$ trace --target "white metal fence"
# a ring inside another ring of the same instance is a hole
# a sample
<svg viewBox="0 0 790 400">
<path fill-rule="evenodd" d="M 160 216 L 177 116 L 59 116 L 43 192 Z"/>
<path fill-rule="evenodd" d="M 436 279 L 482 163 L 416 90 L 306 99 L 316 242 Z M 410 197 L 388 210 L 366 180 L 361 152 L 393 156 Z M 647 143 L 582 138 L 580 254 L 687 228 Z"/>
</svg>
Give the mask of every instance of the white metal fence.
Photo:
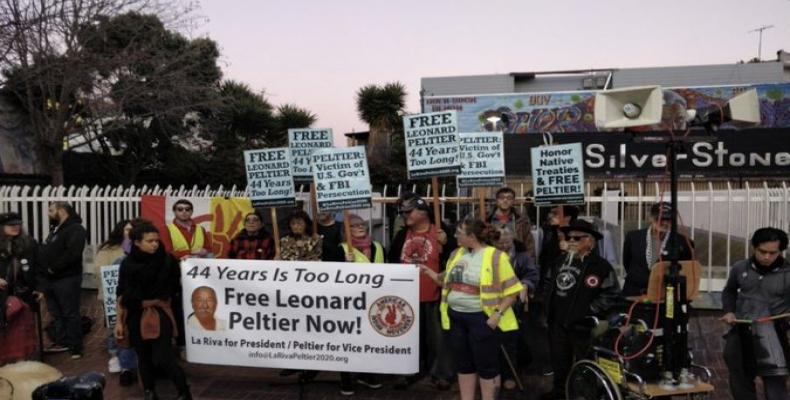
<svg viewBox="0 0 790 400">
<path fill-rule="evenodd" d="M 690 183 L 678 196 L 678 207 L 685 231 L 696 244 L 696 255 L 704 267 L 702 291 L 720 291 L 723 286 L 729 266 L 736 260 L 748 257 L 749 251 L 748 241 L 752 232 L 759 227 L 772 226 L 787 231 L 790 226 L 790 191 L 787 182 L 765 182 L 757 188 L 748 184 L 741 188 L 733 183 Z M 56 187 L 0 186 L 0 212 L 13 211 L 19 212 L 26 223 L 27 231 L 40 241 L 46 237 L 49 227 L 48 204 L 53 201 L 66 201 L 73 204 L 88 232 L 89 251 L 94 253 L 118 221 L 139 216 L 141 195 L 154 195 L 184 197 L 244 197 L 246 192 L 236 188 L 186 187 Z M 615 244 L 618 260 L 622 250 L 622 240 L 626 232 L 646 226 L 649 207 L 659 199 L 661 191 L 660 185 L 624 181 L 615 183 L 588 183 L 586 202 L 580 213 L 598 222 L 601 228 L 608 230 Z M 403 191 L 412 191 L 427 197 L 431 195 L 430 185 L 383 187 L 381 197 L 375 198 L 376 207 L 361 214 L 373 221 L 375 236 L 386 245 L 389 241 L 394 216 L 394 202 Z M 475 212 L 478 205 L 477 199 L 457 194 L 449 187 L 440 187 L 441 212 L 443 219 L 453 223 L 460 216 Z M 534 219 L 545 211 L 535 207 L 523 195 L 530 188 L 521 183 L 513 187 L 519 195 L 519 207 Z"/>
</svg>

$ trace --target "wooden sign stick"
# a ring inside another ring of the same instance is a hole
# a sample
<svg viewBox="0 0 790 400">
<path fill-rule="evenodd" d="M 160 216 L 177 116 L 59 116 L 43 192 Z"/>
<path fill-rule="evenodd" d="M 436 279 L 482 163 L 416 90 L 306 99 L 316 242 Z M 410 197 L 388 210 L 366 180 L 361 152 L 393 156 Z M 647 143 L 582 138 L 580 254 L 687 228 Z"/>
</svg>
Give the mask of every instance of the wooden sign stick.
<svg viewBox="0 0 790 400">
<path fill-rule="evenodd" d="M 280 245 L 279 226 L 278 222 L 277 211 L 275 207 L 271 207 L 270 212 L 272 224 L 272 231 L 274 239 L 275 249 L 275 255 L 279 257 L 280 251 Z"/>
</svg>

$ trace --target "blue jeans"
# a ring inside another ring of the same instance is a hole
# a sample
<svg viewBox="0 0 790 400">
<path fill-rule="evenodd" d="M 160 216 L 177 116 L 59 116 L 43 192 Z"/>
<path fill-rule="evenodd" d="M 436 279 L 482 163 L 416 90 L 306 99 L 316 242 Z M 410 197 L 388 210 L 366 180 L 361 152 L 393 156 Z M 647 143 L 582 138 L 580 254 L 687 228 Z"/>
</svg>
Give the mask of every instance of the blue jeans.
<svg viewBox="0 0 790 400">
<path fill-rule="evenodd" d="M 108 351 L 111 356 L 118 356 L 120 366 L 122 370 L 136 370 L 138 362 L 136 353 L 133 348 L 125 348 L 118 346 L 117 342 L 114 336 L 113 330 L 111 328 L 107 341 Z"/>
</svg>

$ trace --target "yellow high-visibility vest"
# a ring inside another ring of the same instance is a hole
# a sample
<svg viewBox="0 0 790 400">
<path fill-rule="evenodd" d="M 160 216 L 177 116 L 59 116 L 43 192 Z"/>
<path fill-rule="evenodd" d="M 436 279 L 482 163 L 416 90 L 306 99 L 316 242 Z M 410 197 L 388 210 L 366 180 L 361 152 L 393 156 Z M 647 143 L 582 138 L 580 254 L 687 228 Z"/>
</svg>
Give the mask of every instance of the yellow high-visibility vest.
<svg viewBox="0 0 790 400">
<path fill-rule="evenodd" d="M 501 298 L 518 294 L 524 287 L 515 275 L 507 254 L 488 245 L 484 250 L 480 279 L 480 299 L 483 312 L 489 317 L 495 312 L 495 308 L 499 305 Z M 465 248 L 461 247 L 453 252 L 448 262 L 444 277 L 444 284 L 442 289 L 440 306 L 442 329 L 450 330 L 450 320 L 448 314 L 448 307 L 447 298 L 450 291 L 448 287 L 448 279 L 459 258 L 467 252 Z M 511 331 L 519 328 L 513 309 L 510 307 L 504 311 L 497 326 L 503 331 Z"/>
<path fill-rule="evenodd" d="M 383 248 L 380 243 L 374 241 L 372 243 L 375 248 L 375 252 L 374 259 L 373 263 L 384 263 L 384 254 Z M 361 252 L 357 248 L 352 248 L 354 257 L 354 263 L 371 263 L 371 261 Z M 348 246 L 346 242 L 341 243 L 342 249 L 343 247 L 344 254 L 348 252 Z"/>
<path fill-rule="evenodd" d="M 188 244 L 184 236 L 175 224 L 168 224 L 167 227 L 170 235 L 172 247 L 174 252 L 181 252 L 185 251 L 192 252 L 203 248 L 205 240 L 203 229 L 199 225 L 195 225 L 194 234 L 193 232 L 191 243 Z"/>
</svg>

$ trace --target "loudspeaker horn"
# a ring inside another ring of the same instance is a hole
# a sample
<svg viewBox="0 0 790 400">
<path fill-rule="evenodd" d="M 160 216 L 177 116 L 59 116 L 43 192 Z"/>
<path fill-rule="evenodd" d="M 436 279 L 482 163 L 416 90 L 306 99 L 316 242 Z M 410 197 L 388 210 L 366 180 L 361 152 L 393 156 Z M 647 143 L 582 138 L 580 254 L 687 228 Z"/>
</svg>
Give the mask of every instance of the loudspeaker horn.
<svg viewBox="0 0 790 400">
<path fill-rule="evenodd" d="M 756 125 L 760 124 L 761 120 L 759 101 L 758 95 L 756 89 L 751 89 L 729 100 L 724 108 L 724 122 L 730 121 L 739 126 Z"/>
<path fill-rule="evenodd" d="M 662 115 L 663 94 L 660 86 L 645 86 L 643 87 L 630 87 L 596 92 L 594 112 L 596 127 L 600 129 L 612 129 L 660 124 Z"/>
</svg>

